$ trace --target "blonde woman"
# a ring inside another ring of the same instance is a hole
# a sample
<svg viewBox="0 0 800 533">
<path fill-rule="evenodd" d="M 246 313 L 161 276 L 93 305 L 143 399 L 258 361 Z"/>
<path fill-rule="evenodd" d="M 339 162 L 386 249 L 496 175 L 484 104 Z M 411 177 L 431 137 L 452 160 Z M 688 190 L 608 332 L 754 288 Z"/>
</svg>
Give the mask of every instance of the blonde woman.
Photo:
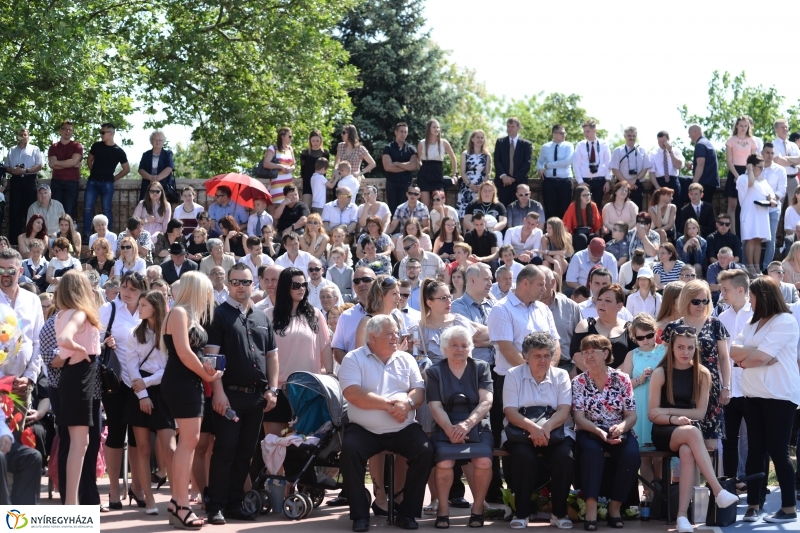
<svg viewBox="0 0 800 533">
<path fill-rule="evenodd" d="M 95 240 L 91 247 L 93 256 L 84 265 L 84 270 L 93 270 L 97 271 L 101 278 L 100 285 L 104 284 L 107 279 L 112 276 L 114 269 L 115 261 L 114 256 L 111 250 L 111 246 L 108 240 L 102 237 Z"/>
<path fill-rule="evenodd" d="M 323 257 L 330 239 L 326 232 L 320 215 L 316 213 L 308 215 L 304 234 L 300 237 L 300 249 L 310 254 L 319 259 Z"/>
<path fill-rule="evenodd" d="M 430 209 L 432 207 L 431 200 L 431 191 L 445 188 L 452 183 L 444 181 L 444 173 L 443 162 L 445 155 L 449 156 L 453 173 L 458 169 L 455 155 L 449 142 L 441 137 L 441 127 L 438 121 L 434 119 L 430 119 L 427 124 L 424 139 L 419 142 L 417 150 L 421 166 L 417 176 L 417 185 L 420 189 L 421 193 L 420 201 Z"/>
<path fill-rule="evenodd" d="M 138 272 L 144 275 L 146 268 L 146 261 L 138 255 L 138 246 L 136 240 L 130 236 L 125 236 L 119 243 L 120 256 L 114 265 L 114 277 L 121 277 L 130 272 Z"/>
<path fill-rule="evenodd" d="M 493 225 L 487 222 L 487 231 L 501 232 L 507 227 L 507 211 L 504 205 L 499 201 L 496 185 L 490 181 L 480 184 L 477 194 L 477 198 L 466 208 L 463 220 L 463 228 L 465 232 L 473 229 L 472 219 L 474 213 L 483 211 L 484 215 L 494 217 L 495 221 Z M 498 242 L 502 242 L 502 235 L 499 235 Z"/>
<path fill-rule="evenodd" d="M 163 131 L 156 130 L 151 133 L 149 140 L 153 149 L 144 152 L 140 161 L 138 172 L 142 179 L 140 194 L 140 200 L 147 200 L 149 193 L 150 185 L 154 183 L 170 183 L 174 188 L 174 181 L 173 170 L 175 166 L 172 151 L 165 148 L 166 141 L 166 137 Z"/>
<path fill-rule="evenodd" d="M 217 381 L 222 377 L 222 372 L 215 370 L 209 361 L 203 362 L 202 352 L 208 337 L 203 325 L 210 319 L 209 313 L 214 307 L 213 288 L 208 277 L 197 271 L 184 273 L 174 294 L 174 303 L 164 322 L 160 348 L 167 353 L 167 361 L 161 381 L 170 384 L 161 391 L 170 413 L 180 429 L 180 437 L 173 456 L 170 486 L 172 498 L 169 503 L 170 523 L 184 529 L 198 529 L 204 525 L 204 520 L 197 517 L 190 507 L 189 490 L 192 458 L 199 439 L 205 401 L 203 383 Z"/>
<path fill-rule="evenodd" d="M 573 255 L 572 240 L 572 236 L 567 232 L 562 220 L 557 217 L 552 217 L 546 220 L 545 234 L 542 238 L 541 243 L 542 248 L 539 252 L 543 260 L 543 264 L 550 267 L 556 275 L 563 276 L 567 269 L 567 259 Z"/>
<path fill-rule="evenodd" d="M 674 281 L 665 286 L 663 292 L 661 306 L 656 318 L 658 327 L 657 336 L 660 337 L 664 329 L 669 323 L 679 319 L 681 315 L 679 307 L 679 300 L 681 292 L 685 285 L 685 282 L 679 281 Z"/>
<path fill-rule="evenodd" d="M 142 222 L 142 228 L 150 233 L 152 240 L 159 234 L 167 231 L 167 225 L 171 218 L 172 212 L 171 207 L 166 198 L 164 189 L 160 182 L 156 181 L 151 181 L 147 190 L 147 194 L 144 199 L 140 201 L 134 211 L 134 216 L 139 218 Z"/>
<path fill-rule="evenodd" d="M 467 150 L 462 152 L 460 161 L 461 179 L 457 203 L 457 208 L 460 219 L 464 217 L 466 207 L 476 199 L 479 188 L 482 183 L 490 180 L 492 165 L 492 157 L 487 148 L 486 135 L 483 130 L 475 130 L 470 137 Z"/>
<path fill-rule="evenodd" d="M 800 241 L 793 243 L 786 257 L 782 263 L 785 273 L 784 279 L 786 283 L 790 283 L 800 290 Z"/>
</svg>

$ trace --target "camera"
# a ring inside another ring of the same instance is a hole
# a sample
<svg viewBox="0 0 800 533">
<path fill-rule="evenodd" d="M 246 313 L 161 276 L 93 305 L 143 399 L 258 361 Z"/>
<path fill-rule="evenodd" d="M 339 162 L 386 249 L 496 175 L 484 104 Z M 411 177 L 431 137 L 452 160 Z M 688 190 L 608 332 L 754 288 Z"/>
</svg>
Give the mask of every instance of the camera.
<svg viewBox="0 0 800 533">
<path fill-rule="evenodd" d="M 600 165 L 594 164 L 590 164 L 589 167 L 590 173 L 594 174 L 598 172 L 599 166 Z"/>
<path fill-rule="evenodd" d="M 629 175 L 631 176 L 635 176 L 639 173 L 638 172 L 637 170 L 629 169 L 628 172 Z"/>
</svg>

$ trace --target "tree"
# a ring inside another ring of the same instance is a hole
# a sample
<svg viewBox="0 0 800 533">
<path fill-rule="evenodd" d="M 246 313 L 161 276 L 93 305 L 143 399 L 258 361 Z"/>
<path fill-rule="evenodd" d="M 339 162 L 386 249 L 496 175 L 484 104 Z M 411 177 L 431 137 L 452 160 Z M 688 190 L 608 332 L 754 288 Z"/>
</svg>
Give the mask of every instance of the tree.
<svg viewBox="0 0 800 533">
<path fill-rule="evenodd" d="M 424 136 L 426 123 L 431 118 L 438 118 L 442 123 L 444 137 L 448 133 L 448 124 L 440 120 L 449 114 L 456 102 L 456 92 L 445 76 L 449 71 L 444 52 L 430 39 L 428 32 L 421 32 L 426 20 L 421 16 L 424 6 L 423 0 L 373 0 L 359 4 L 349 11 L 337 27 L 337 37 L 350 55 L 350 63 L 359 69 L 361 86 L 349 92 L 354 106 L 353 120 L 365 145 L 379 164 L 383 145 L 394 139 L 393 130 L 398 121 L 409 124 L 409 142 L 415 143 Z"/>
<path fill-rule="evenodd" d="M 497 136 L 499 116 L 497 108 L 499 101 L 497 97 L 488 93 L 484 84 L 479 82 L 475 79 L 475 71 L 467 69 L 461 69 L 454 65 L 450 65 L 447 77 L 456 92 L 455 104 L 449 113 L 443 117 L 443 122 L 447 127 L 449 133 L 447 138 L 457 156 L 468 147 L 469 139 L 473 131 L 480 129 L 485 132 L 487 145 L 491 151 Z"/>
</svg>

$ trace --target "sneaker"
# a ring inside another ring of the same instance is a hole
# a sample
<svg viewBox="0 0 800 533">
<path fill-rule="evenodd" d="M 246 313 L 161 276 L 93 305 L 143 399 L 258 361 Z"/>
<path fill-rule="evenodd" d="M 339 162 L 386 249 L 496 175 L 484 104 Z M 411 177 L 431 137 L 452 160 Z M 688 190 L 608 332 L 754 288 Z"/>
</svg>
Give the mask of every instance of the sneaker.
<svg viewBox="0 0 800 533">
<path fill-rule="evenodd" d="M 572 529 L 573 525 L 572 521 L 566 516 L 562 518 L 558 518 L 553 514 L 551 514 L 550 521 L 550 525 L 556 527 L 560 529 Z"/>
<path fill-rule="evenodd" d="M 513 518 L 510 523 L 510 527 L 513 529 L 524 529 L 527 527 L 528 523 L 528 519 L 526 518 Z"/>
<path fill-rule="evenodd" d="M 716 504 L 720 509 L 728 507 L 735 504 L 739 501 L 739 497 L 723 489 L 715 496 Z"/>
<path fill-rule="evenodd" d="M 765 522 L 775 523 L 796 522 L 797 520 L 797 512 L 787 513 L 782 510 L 780 510 L 775 513 L 771 515 L 764 517 Z"/>
<path fill-rule="evenodd" d="M 693 527 L 687 517 L 683 516 L 678 516 L 676 522 L 677 533 L 693 533 Z"/>
<path fill-rule="evenodd" d="M 748 508 L 745 513 L 743 517 L 743 521 L 748 522 L 757 522 L 759 519 L 759 511 L 756 509 Z"/>
</svg>

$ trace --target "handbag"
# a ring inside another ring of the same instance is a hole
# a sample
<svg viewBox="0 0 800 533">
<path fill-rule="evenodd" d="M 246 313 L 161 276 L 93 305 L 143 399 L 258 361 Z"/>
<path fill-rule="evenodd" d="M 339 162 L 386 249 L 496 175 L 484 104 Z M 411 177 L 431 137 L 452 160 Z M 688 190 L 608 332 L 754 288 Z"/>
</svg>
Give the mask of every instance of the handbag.
<svg viewBox="0 0 800 533">
<path fill-rule="evenodd" d="M 557 412 L 550 406 L 531 406 L 527 407 L 520 407 L 518 410 L 521 415 L 539 425 L 550 419 Z M 505 429 L 507 442 L 531 443 L 530 434 L 527 430 L 508 422 Z M 562 442 L 566 437 L 563 424 L 552 430 L 549 439 L 549 444 L 556 444 Z"/>
<path fill-rule="evenodd" d="M 181 202 L 181 198 L 179 193 L 177 190 L 174 178 L 170 178 L 161 182 L 162 188 L 163 186 L 165 196 L 168 202 L 173 203 L 177 203 Z"/>
<path fill-rule="evenodd" d="M 109 394 L 113 394 L 119 391 L 121 386 L 121 381 L 120 377 L 121 371 L 121 364 L 115 350 L 106 345 L 102 348 L 99 364 L 99 371 L 101 379 L 103 393 Z M 111 315 L 105 336 L 106 340 L 111 334 L 111 330 L 115 317 L 116 309 L 116 305 L 113 301 L 111 304 Z"/>
<path fill-rule="evenodd" d="M 707 513 L 706 518 L 706 525 L 723 527 L 731 525 L 736 521 L 737 515 L 737 505 L 732 505 L 722 509 L 717 506 L 714 494 L 710 493 Z M 736 495 L 736 484 L 762 478 L 766 475 L 763 472 L 750 475 L 743 478 L 719 477 L 718 480 L 723 489 Z"/>
<path fill-rule="evenodd" d="M 263 156 L 253 170 L 253 174 L 258 178 L 272 180 L 278 177 L 278 169 L 268 169 L 264 167 L 263 160 Z M 274 153 L 271 163 L 276 164 L 280 163 L 275 152 Z"/>
<path fill-rule="evenodd" d="M 445 410 L 452 424 L 454 425 L 462 422 L 468 418 L 473 410 L 467 397 L 461 392 L 450 397 Z M 479 430 L 480 424 L 476 424 L 467 434 L 465 439 L 465 443 L 481 443 L 480 439 Z M 450 443 L 450 440 L 446 433 L 440 428 L 437 441 Z M 455 411 L 454 408 L 461 405 L 466 406 L 467 411 Z"/>
</svg>

